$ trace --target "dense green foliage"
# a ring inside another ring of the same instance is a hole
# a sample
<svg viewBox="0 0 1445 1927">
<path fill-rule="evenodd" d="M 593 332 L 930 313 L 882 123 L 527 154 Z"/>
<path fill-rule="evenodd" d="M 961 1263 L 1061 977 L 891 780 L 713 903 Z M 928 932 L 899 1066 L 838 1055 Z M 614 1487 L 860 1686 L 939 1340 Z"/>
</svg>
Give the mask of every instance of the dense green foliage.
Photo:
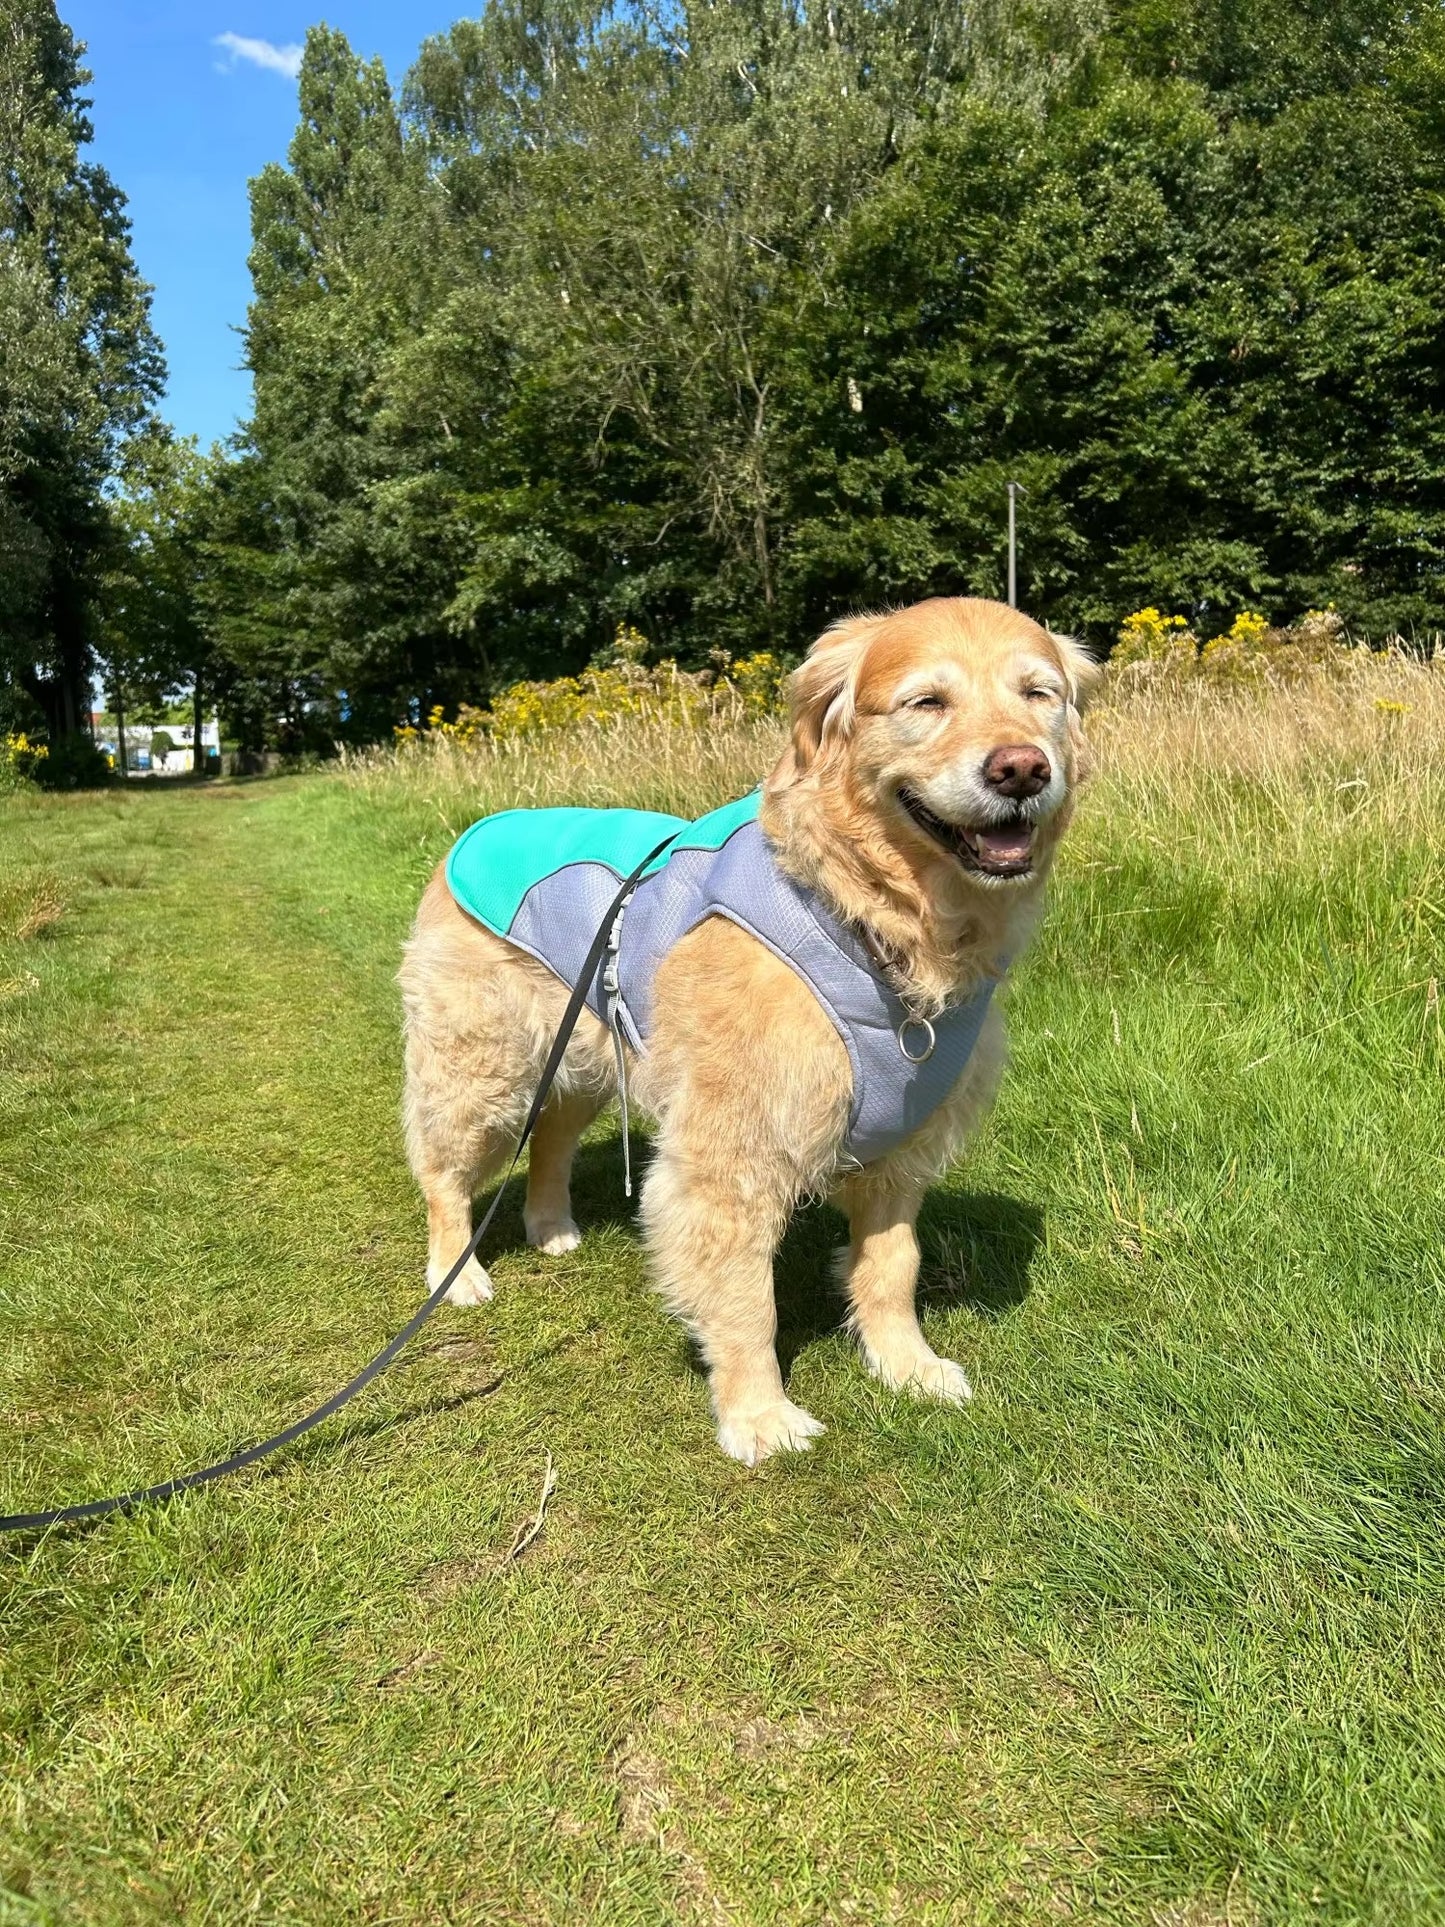
<svg viewBox="0 0 1445 1927">
<path fill-rule="evenodd" d="M 91 135 L 76 44 L 49 0 L 0 0 L 0 729 L 42 724 L 54 738 L 88 728 L 91 673 L 103 599 L 102 579 L 114 547 L 105 491 L 161 433 L 152 411 L 164 378 L 160 350 L 150 326 L 148 296 L 131 263 L 123 198 L 103 170 L 83 157 Z"/>
<path fill-rule="evenodd" d="M 209 461 L 142 436 L 159 366 L 114 189 L 78 159 L 85 137 L 73 47 L 49 0 L 0 0 L 11 28 L 0 56 L 16 100 L 0 314 L 1 623 L 10 705 L 22 684 L 63 730 L 97 655 L 121 706 L 202 686 L 244 743 L 298 749 L 386 735 L 392 723 L 585 663 L 624 621 L 691 668 L 724 651 L 795 650 L 844 608 L 914 595 L 1003 589 L 1006 481 L 1023 484 L 1020 599 L 1039 615 L 1106 645 L 1122 616 L 1145 602 L 1180 611 L 1207 637 L 1247 607 L 1278 621 L 1333 603 L 1358 634 L 1428 637 L 1445 624 L 1445 16 L 1395 1 L 1105 0 L 827 0 L 613 8 L 609 0 L 500 0 L 423 46 L 400 94 L 333 29 L 308 35 L 291 151 L 253 182 L 252 418 L 232 449 Z M 102 484 L 125 465 L 130 499 L 108 514 Z"/>
<path fill-rule="evenodd" d="M 666 12 L 506 0 L 424 46 L 401 98 L 332 31 L 309 37 L 290 163 L 254 183 L 253 425 L 228 487 L 220 621 L 227 651 L 318 733 L 374 734 L 411 706 L 471 699 L 510 676 L 575 668 L 625 619 L 689 664 L 718 648 L 797 647 L 843 607 L 938 591 L 1002 591 L 1005 480 L 1023 482 L 1021 597 L 1032 610 L 1101 639 L 1141 601 L 1184 609 L 1206 635 L 1245 605 L 1281 620 L 1332 601 L 1359 631 L 1427 633 L 1445 619 L 1445 302 L 1438 195 L 1445 182 L 1440 20 L 1387 4 L 1089 7 L 783 6 L 764 0 Z"/>
</svg>

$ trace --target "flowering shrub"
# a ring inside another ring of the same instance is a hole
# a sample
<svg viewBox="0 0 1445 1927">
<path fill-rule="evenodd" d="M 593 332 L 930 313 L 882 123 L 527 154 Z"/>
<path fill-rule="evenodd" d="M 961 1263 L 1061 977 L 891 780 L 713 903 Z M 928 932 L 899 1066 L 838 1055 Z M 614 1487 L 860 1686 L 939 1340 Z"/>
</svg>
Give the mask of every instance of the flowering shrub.
<svg viewBox="0 0 1445 1927">
<path fill-rule="evenodd" d="M 1112 659 L 1119 663 L 1164 659 L 1176 650 L 1182 638 L 1191 636 L 1185 618 L 1177 615 L 1164 616 L 1157 608 L 1150 606 L 1138 611 L 1126 618 L 1118 633 L 1118 639 Z"/>
<path fill-rule="evenodd" d="M 394 736 L 399 745 L 413 744 L 425 739 L 437 742 L 455 742 L 465 747 L 475 741 L 481 732 L 481 721 L 485 712 L 471 705 L 462 705 L 455 720 L 447 723 L 443 704 L 437 704 L 432 707 L 423 726 L 419 728 L 410 724 L 398 726 L 394 729 Z"/>
<path fill-rule="evenodd" d="M 1300 643 L 1309 646 L 1325 644 L 1348 646 L 1349 640 L 1344 619 L 1331 607 L 1324 610 L 1308 610 L 1299 620 L 1293 632 Z"/>
<path fill-rule="evenodd" d="M 404 725 L 394 732 L 399 744 L 470 747 L 483 738 L 512 739 L 579 724 L 607 725 L 631 717 L 649 716 L 699 724 L 721 714 L 744 717 L 765 715 L 779 706 L 787 668 L 771 652 L 757 652 L 737 662 L 721 657 L 717 672 L 686 673 L 668 659 L 649 669 L 643 664 L 647 640 L 630 625 L 621 625 L 607 653 L 577 676 L 515 683 L 495 697 L 488 708 L 463 704 L 450 722 L 439 704 L 432 709 L 424 726 Z"/>
<path fill-rule="evenodd" d="M 665 672 L 674 666 L 665 664 L 655 673 L 633 666 L 588 668 L 577 677 L 564 677 L 548 682 L 518 682 L 495 698 L 485 724 L 493 734 L 518 735 L 585 722 L 604 723 L 635 715 L 672 699 L 687 708 L 693 691 L 689 680 L 676 677 L 672 687 L 668 687 Z"/>
<path fill-rule="evenodd" d="M 1240 681 L 1256 680 L 1267 671 L 1271 652 L 1289 641 L 1289 631 L 1273 631 L 1264 616 L 1246 611 L 1236 616 L 1228 632 L 1209 641 L 1201 649 L 1197 667 L 1201 673 L 1217 679 Z"/>
<path fill-rule="evenodd" d="M 1228 633 L 1228 640 L 1249 647 L 1260 644 L 1269 633 L 1270 625 L 1263 615 L 1251 612 L 1243 612 L 1236 616 Z"/>
<path fill-rule="evenodd" d="M 23 731 L 0 737 L 0 790 L 17 788 L 22 782 L 33 780 L 49 753 L 45 745 L 32 742 Z"/>
<path fill-rule="evenodd" d="M 1241 684 L 1294 680 L 1314 668 L 1340 674 L 1352 660 L 1344 622 L 1334 610 L 1309 610 L 1295 625 L 1275 629 L 1259 612 L 1238 613 L 1228 631 L 1201 645 L 1182 616 L 1165 616 L 1152 607 L 1136 612 L 1122 624 L 1111 663 L 1151 678 L 1162 674 Z"/>
<path fill-rule="evenodd" d="M 759 715 L 774 711 L 782 707 L 784 686 L 789 670 L 772 652 L 761 651 L 728 665 L 722 680 L 725 686 L 736 692 L 746 714 Z"/>
</svg>

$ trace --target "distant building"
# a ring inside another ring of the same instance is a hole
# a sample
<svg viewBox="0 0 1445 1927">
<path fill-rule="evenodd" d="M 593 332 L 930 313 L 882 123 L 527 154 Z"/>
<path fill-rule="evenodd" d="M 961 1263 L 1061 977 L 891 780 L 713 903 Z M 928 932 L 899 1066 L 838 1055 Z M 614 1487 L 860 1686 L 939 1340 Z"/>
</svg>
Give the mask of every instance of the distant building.
<svg viewBox="0 0 1445 1927">
<path fill-rule="evenodd" d="M 143 724 L 127 722 L 125 732 L 128 771 L 132 774 L 176 775 L 190 773 L 194 767 L 194 723 Z M 96 743 L 118 769 L 120 762 L 118 732 L 97 712 L 92 718 Z M 220 749 L 219 720 L 214 717 L 202 725 L 201 746 L 204 757 L 218 756 Z M 152 751 L 153 739 L 158 733 L 169 737 L 172 748 L 157 758 Z"/>
</svg>

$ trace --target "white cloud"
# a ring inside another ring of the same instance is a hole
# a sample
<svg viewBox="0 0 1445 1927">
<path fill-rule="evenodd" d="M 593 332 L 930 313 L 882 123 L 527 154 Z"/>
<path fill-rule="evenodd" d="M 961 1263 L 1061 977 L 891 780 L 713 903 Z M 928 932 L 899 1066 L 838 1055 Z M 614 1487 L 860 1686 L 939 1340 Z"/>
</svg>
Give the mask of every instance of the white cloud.
<svg viewBox="0 0 1445 1927">
<path fill-rule="evenodd" d="M 300 44 L 278 46 L 266 40 L 244 36 L 228 31 L 216 37 L 213 44 L 225 49 L 231 57 L 225 70 L 232 68 L 237 60 L 249 61 L 259 67 L 275 72 L 294 80 L 299 73 L 304 50 Z"/>
</svg>

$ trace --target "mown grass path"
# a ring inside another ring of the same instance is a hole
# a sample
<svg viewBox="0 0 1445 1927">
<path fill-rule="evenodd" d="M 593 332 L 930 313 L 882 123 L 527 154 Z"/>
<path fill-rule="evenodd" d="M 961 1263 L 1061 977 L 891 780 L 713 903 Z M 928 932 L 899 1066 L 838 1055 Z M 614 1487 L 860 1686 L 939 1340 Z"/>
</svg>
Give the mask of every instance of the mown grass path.
<svg viewBox="0 0 1445 1927">
<path fill-rule="evenodd" d="M 1434 1921 L 1445 1917 L 1445 1395 L 1441 1395 L 1442 1041 L 1428 986 L 1442 943 L 1439 849 L 1324 846 L 1292 870 L 1221 865 L 1216 847 L 1101 817 L 1078 838 L 1048 931 L 1013 993 L 1015 1065 L 996 1119 L 925 1217 L 929 1330 L 977 1382 L 969 1412 L 935 1412 L 880 1393 L 852 1359 L 827 1279 L 838 1220 L 804 1213 L 779 1263 L 784 1343 L 798 1394 L 831 1428 L 812 1456 L 749 1476 L 717 1454 L 686 1347 L 649 1296 L 609 1123 L 583 1151 L 577 1255 L 547 1262 L 524 1249 L 512 1199 L 488 1257 L 500 1292 L 482 1313 L 443 1312 L 380 1388 L 266 1471 L 130 1519 L 0 1550 L 0 1922 L 691 1922 Z M 383 814 L 337 779 L 0 804 L 0 1507 L 110 1492 L 191 1466 L 281 1423 L 341 1381 L 413 1308 L 421 1285 L 421 1215 L 399 1152 L 395 961 L 412 903 L 448 829 L 422 808 Z M 539 1541 L 507 1562 L 551 1454 L 560 1480 Z"/>
</svg>

